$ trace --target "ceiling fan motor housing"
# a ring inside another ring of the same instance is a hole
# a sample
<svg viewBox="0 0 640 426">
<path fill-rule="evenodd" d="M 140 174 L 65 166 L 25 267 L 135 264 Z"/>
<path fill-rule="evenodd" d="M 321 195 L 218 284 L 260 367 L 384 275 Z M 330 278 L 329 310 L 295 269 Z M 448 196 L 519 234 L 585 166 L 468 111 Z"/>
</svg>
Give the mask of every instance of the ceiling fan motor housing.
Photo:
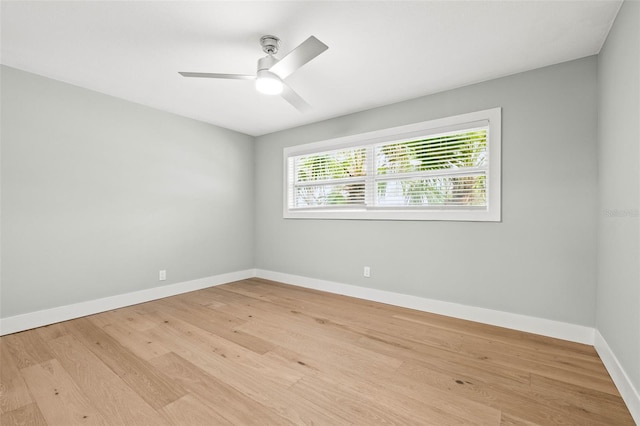
<svg viewBox="0 0 640 426">
<path fill-rule="evenodd" d="M 278 50 L 280 41 L 278 37 L 271 35 L 265 35 L 260 38 L 260 43 L 264 52 L 270 55 L 276 54 Z"/>
<path fill-rule="evenodd" d="M 258 65 L 257 67 L 258 71 L 264 70 L 268 70 L 269 69 L 279 61 L 275 57 L 270 54 L 264 57 L 263 57 L 258 60 Z"/>
</svg>

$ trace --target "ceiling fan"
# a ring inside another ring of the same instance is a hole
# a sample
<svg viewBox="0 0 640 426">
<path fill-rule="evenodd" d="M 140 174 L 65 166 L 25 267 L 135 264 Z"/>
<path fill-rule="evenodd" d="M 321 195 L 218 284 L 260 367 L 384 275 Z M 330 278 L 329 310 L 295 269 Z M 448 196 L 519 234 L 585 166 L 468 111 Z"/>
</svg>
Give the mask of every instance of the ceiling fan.
<svg viewBox="0 0 640 426">
<path fill-rule="evenodd" d="M 314 36 L 311 36 L 282 58 L 278 59 L 274 56 L 278 51 L 280 39 L 272 35 L 265 35 L 260 38 L 261 49 L 268 55 L 259 59 L 257 65 L 257 75 L 211 73 L 189 72 L 178 72 L 185 77 L 230 79 L 255 80 L 256 89 L 262 93 L 270 95 L 280 95 L 293 106 L 304 113 L 311 106 L 283 81 L 301 67 L 329 48 Z"/>
</svg>

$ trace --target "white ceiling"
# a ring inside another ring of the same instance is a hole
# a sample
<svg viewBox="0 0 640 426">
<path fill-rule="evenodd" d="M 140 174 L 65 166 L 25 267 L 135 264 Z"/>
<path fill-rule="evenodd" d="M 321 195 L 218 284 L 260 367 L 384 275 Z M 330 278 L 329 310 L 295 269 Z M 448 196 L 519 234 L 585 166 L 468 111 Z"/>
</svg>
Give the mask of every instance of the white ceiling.
<svg viewBox="0 0 640 426">
<path fill-rule="evenodd" d="M 2 1 L 1 63 L 131 101 L 253 135 L 260 135 L 296 126 L 598 53 L 622 1 L 443 1 L 316 1 L 204 2 L 188 1 L 34 2 Z M 263 55 L 257 40 L 266 33 L 281 37 L 281 52 L 286 53 L 313 34 L 330 48 L 291 76 L 287 83 L 314 107 L 310 112 L 300 113 L 281 98 L 259 94 L 250 81 L 182 78 L 177 71 L 255 74 L 256 60 Z"/>
</svg>

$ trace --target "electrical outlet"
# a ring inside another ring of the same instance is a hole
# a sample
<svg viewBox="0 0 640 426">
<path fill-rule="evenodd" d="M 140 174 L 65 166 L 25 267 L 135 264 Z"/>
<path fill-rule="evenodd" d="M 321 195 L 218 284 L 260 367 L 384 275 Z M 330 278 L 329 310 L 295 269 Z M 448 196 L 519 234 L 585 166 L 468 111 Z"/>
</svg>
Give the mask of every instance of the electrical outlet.
<svg viewBox="0 0 640 426">
<path fill-rule="evenodd" d="M 166 280 L 166 270 L 160 270 L 159 273 L 159 281 L 163 281 Z"/>
<path fill-rule="evenodd" d="M 369 278 L 371 275 L 371 271 L 369 266 L 365 266 L 364 269 L 363 273 L 364 277 L 365 277 Z"/>
</svg>

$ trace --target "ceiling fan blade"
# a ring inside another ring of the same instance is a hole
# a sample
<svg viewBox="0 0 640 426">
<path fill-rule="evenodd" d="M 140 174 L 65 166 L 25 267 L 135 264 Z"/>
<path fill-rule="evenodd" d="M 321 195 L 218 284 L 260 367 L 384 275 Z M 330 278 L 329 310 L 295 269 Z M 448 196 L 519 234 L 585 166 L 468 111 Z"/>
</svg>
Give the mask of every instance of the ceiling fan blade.
<svg viewBox="0 0 640 426">
<path fill-rule="evenodd" d="M 310 37 L 289 53 L 268 70 L 277 75 L 282 79 L 285 79 L 295 71 L 328 49 L 328 46 L 323 43 L 313 36 Z"/>
<path fill-rule="evenodd" d="M 306 112 L 310 110 L 311 106 L 303 99 L 292 89 L 286 84 L 283 84 L 283 91 L 281 95 L 284 99 L 301 112 Z"/>
<path fill-rule="evenodd" d="M 232 79 L 251 80 L 255 80 L 256 77 L 252 75 L 230 74 L 212 73 L 188 72 L 180 72 L 178 73 L 184 77 L 209 78 Z"/>
</svg>

